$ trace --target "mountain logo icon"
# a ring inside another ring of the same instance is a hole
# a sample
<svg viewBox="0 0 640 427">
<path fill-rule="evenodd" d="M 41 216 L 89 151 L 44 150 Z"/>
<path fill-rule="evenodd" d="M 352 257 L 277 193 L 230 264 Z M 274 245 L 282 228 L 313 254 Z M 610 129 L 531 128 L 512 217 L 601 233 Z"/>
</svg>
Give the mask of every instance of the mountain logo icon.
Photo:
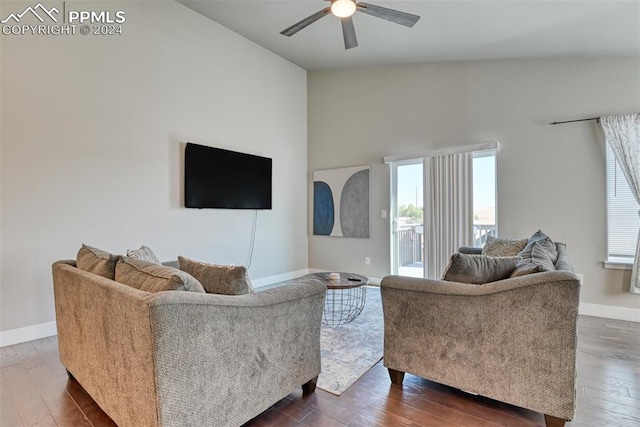
<svg viewBox="0 0 640 427">
<path fill-rule="evenodd" d="M 3 20 L 0 23 L 5 24 L 12 20 L 16 23 L 19 23 L 22 18 L 26 15 L 31 14 L 37 18 L 41 23 L 44 23 L 44 19 L 43 16 L 48 16 L 53 22 L 58 23 L 57 18 L 53 15 L 59 13 L 58 9 L 54 7 L 50 9 L 45 8 L 40 2 L 34 7 L 29 6 L 21 13 L 16 14 L 12 13 Z"/>
</svg>

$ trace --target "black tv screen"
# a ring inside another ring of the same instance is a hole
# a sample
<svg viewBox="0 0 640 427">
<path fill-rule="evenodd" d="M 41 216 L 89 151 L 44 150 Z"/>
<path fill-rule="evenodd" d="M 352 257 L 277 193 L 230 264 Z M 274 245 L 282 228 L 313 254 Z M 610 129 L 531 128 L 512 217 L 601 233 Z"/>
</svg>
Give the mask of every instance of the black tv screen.
<svg viewBox="0 0 640 427">
<path fill-rule="evenodd" d="M 272 159 L 211 147 L 187 143 L 185 151 L 185 207 L 190 208 L 256 209 L 272 209 Z"/>
</svg>

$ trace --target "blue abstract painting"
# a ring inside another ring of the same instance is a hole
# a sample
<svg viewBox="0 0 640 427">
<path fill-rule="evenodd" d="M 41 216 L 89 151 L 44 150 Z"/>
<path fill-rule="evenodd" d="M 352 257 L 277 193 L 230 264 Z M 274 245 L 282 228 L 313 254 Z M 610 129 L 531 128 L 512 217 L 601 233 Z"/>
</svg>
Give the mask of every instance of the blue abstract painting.
<svg viewBox="0 0 640 427">
<path fill-rule="evenodd" d="M 369 238 L 370 234 L 370 166 L 365 166 L 315 171 L 313 176 L 314 180 L 313 234 L 317 235 L 360 238 Z"/>
</svg>

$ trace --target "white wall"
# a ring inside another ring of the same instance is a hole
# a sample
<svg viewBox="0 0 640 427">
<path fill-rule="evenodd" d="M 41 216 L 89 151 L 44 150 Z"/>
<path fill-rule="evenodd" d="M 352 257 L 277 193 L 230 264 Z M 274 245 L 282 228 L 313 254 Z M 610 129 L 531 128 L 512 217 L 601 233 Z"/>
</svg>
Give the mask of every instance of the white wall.
<svg viewBox="0 0 640 427">
<path fill-rule="evenodd" d="M 2 36 L 1 55 L 2 126 L 1 133 L 1 303 L 0 332 L 55 320 L 50 266 L 55 260 L 74 258 L 82 242 L 117 253 L 146 244 L 162 259 L 174 259 L 180 254 L 207 262 L 244 264 L 248 253 L 253 212 L 245 211 L 184 209 L 182 200 L 183 142 L 190 141 L 273 158 L 273 210 L 258 212 L 257 237 L 250 277 L 259 278 L 307 268 L 306 214 L 305 210 L 307 158 L 306 93 L 306 72 L 268 51 L 175 2 L 80 3 L 84 8 L 126 11 L 123 36 Z M 2 11 L 25 8 L 25 3 L 3 3 Z"/>
<path fill-rule="evenodd" d="M 548 122 L 640 111 L 640 58 L 492 61 L 369 68 L 334 71 L 311 72 L 308 77 L 309 145 L 309 220 L 312 214 L 311 174 L 313 170 L 368 164 L 372 164 L 372 238 L 362 240 L 313 236 L 310 222 L 309 268 L 350 271 L 381 277 L 389 273 L 390 253 L 389 221 L 380 219 L 380 209 L 389 209 L 389 169 L 381 163 L 383 156 L 418 152 L 430 149 L 498 140 L 501 146 L 498 156 L 498 226 L 500 235 L 506 237 L 527 237 L 540 228 L 556 240 L 565 242 L 577 272 L 584 274 L 582 302 L 640 309 L 640 297 L 628 293 L 630 272 L 603 269 L 602 263 L 606 256 L 605 152 L 601 131 L 595 122 L 550 126 Z M 371 267 L 364 264 L 364 256 L 372 257 Z"/>
</svg>

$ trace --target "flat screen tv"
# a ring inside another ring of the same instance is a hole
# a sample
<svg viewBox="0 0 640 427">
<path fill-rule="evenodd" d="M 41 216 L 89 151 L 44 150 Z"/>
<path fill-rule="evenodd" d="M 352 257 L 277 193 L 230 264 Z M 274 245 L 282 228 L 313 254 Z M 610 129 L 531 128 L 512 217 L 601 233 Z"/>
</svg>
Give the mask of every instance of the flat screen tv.
<svg viewBox="0 0 640 427">
<path fill-rule="evenodd" d="M 185 207 L 190 208 L 254 209 L 272 209 L 272 159 L 253 155 L 190 143 L 187 142 L 185 152 Z"/>
</svg>

